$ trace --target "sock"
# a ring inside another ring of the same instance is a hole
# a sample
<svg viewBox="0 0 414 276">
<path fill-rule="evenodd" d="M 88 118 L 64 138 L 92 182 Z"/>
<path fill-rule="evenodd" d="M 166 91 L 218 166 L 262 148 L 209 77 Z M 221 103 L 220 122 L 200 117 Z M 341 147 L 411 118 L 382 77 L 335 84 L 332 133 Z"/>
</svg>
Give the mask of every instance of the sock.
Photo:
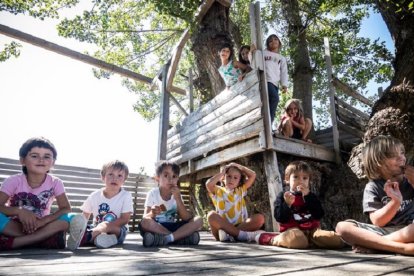
<svg viewBox="0 0 414 276">
<path fill-rule="evenodd" d="M 170 243 L 174 242 L 174 237 L 172 233 L 171 233 L 167 235 L 165 235 L 164 240 L 167 244 Z"/>
<path fill-rule="evenodd" d="M 237 238 L 239 241 L 247 241 L 248 237 L 247 233 L 245 232 L 247 231 L 244 231 L 240 230 Z"/>
</svg>

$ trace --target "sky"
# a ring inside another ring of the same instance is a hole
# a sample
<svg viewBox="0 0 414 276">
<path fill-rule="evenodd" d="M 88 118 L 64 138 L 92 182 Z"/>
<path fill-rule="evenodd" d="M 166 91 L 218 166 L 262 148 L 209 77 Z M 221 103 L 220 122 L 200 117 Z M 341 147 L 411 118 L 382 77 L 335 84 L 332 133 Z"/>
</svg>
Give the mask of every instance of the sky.
<svg viewBox="0 0 414 276">
<path fill-rule="evenodd" d="M 23 45 L 20 57 L 0 63 L 0 118 L 1 122 L 0 149 L 0 157 L 17 159 L 20 146 L 30 137 L 43 136 L 49 139 L 55 144 L 58 154 L 56 164 L 78 166 L 98 169 L 104 163 L 114 159 L 120 159 L 127 163 L 131 172 L 138 172 L 142 166 L 147 174 L 153 175 L 157 152 L 158 130 L 158 118 L 150 123 L 143 120 L 138 113 L 132 111 L 136 97 L 121 85 L 121 78 L 115 75 L 109 79 L 97 80 L 92 73 L 92 66 L 19 41 Z M 28 16 L 0 13 L 0 23 L 80 52 L 91 46 L 72 40 L 65 39 L 58 36 L 52 20 L 39 21 Z M 374 39 L 378 37 L 386 41 L 387 46 L 393 51 L 393 45 L 388 31 L 380 15 L 372 15 L 364 24 L 360 34 Z M 0 47 L 13 39 L 0 34 Z M 375 90 L 378 85 L 372 84 Z"/>
</svg>

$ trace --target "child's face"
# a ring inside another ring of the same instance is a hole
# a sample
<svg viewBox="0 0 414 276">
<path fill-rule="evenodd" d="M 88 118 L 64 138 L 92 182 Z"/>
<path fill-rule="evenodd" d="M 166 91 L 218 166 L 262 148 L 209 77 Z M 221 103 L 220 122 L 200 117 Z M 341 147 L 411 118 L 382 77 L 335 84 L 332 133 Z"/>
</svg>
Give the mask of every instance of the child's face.
<svg viewBox="0 0 414 276">
<path fill-rule="evenodd" d="M 272 37 L 269 41 L 268 46 L 269 44 L 269 50 L 271 51 L 275 51 L 279 50 L 280 45 L 279 40 L 278 38 L 274 37 Z"/>
<path fill-rule="evenodd" d="M 229 48 L 224 48 L 222 49 L 221 49 L 219 53 L 221 60 L 228 60 L 230 56 L 231 51 L 230 50 Z"/>
<path fill-rule="evenodd" d="M 292 118 L 296 117 L 299 111 L 299 110 L 296 104 L 295 103 L 291 103 L 288 107 L 286 111 L 289 116 L 290 117 L 294 117 Z"/>
<path fill-rule="evenodd" d="M 293 192 L 294 192 L 298 191 L 298 187 L 301 186 L 308 188 L 309 188 L 309 178 L 310 180 L 309 174 L 303 171 L 297 171 L 299 172 L 294 172 L 290 174 L 289 178 L 287 181 L 290 187 L 290 191 Z"/>
<path fill-rule="evenodd" d="M 241 178 L 241 174 L 240 173 L 237 169 L 233 168 L 229 168 L 226 173 L 225 176 L 225 184 L 227 189 L 231 190 L 239 186 Z"/>
<path fill-rule="evenodd" d="M 164 168 L 160 176 L 157 176 L 156 179 L 158 181 L 159 185 L 161 188 L 165 188 L 169 190 L 174 187 L 177 187 L 178 185 L 179 176 L 173 172 L 172 167 L 170 166 L 168 166 Z"/>
<path fill-rule="evenodd" d="M 54 157 L 53 153 L 50 149 L 37 147 L 33 147 L 28 153 L 25 157 L 20 159 L 21 164 L 26 167 L 29 174 L 45 174 L 51 169 L 54 164 Z"/>
<path fill-rule="evenodd" d="M 384 160 L 380 167 L 380 174 L 383 178 L 387 180 L 390 179 L 396 181 L 401 181 L 404 175 L 405 166 L 406 164 L 406 160 L 405 153 L 403 149 L 399 149 L 396 153 L 394 157 L 388 158 Z"/>
<path fill-rule="evenodd" d="M 108 189 L 115 189 L 117 190 L 121 188 L 126 179 L 125 171 L 123 170 L 108 168 L 105 174 L 102 178 L 103 182 L 105 183 L 105 187 Z"/>
<path fill-rule="evenodd" d="M 248 61 L 248 59 L 249 49 L 245 48 L 243 48 L 240 53 L 242 58 L 244 61 Z"/>
</svg>

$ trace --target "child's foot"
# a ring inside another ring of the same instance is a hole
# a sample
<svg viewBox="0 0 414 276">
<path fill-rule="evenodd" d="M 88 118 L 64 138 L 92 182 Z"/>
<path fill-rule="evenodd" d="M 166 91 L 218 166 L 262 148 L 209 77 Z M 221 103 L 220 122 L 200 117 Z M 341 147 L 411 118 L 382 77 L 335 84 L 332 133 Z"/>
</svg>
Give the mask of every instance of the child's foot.
<svg viewBox="0 0 414 276">
<path fill-rule="evenodd" d="M 98 248 L 108 248 L 117 244 L 118 242 L 117 236 L 115 234 L 111 234 L 101 233 L 95 238 L 94 243 Z"/>
<path fill-rule="evenodd" d="M 64 249 L 66 246 L 66 232 L 62 231 L 59 231 L 59 232 L 53 235 L 47 239 L 41 242 L 37 245 L 38 248 L 51 249 Z"/>
<path fill-rule="evenodd" d="M 306 138 L 301 139 L 305 142 L 309 143 L 313 143 L 313 141 L 312 140 L 307 138 Z"/>
<path fill-rule="evenodd" d="M 7 236 L 2 234 L 0 234 L 0 251 L 5 251 L 10 250 L 12 249 L 12 245 L 14 240 L 14 237 Z"/>
<path fill-rule="evenodd" d="M 372 254 L 379 253 L 379 251 L 372 249 L 370 249 L 363 247 L 355 245 L 353 247 L 352 245 L 352 250 L 354 253 L 365 254 Z"/>
<path fill-rule="evenodd" d="M 255 239 L 256 242 L 261 245 L 272 245 L 272 239 L 278 235 L 279 235 L 279 233 L 269 232 L 263 232 L 265 233 L 261 233 L 256 236 Z"/>
<path fill-rule="evenodd" d="M 175 241 L 174 244 L 179 245 L 198 245 L 200 240 L 200 236 L 198 232 L 196 232 L 198 231 L 194 232 L 190 235 L 182 239 Z"/>
<path fill-rule="evenodd" d="M 166 235 L 154 233 L 148 232 L 147 232 L 144 234 L 143 241 L 143 246 L 146 247 L 151 247 L 162 246 L 165 244 L 164 240 L 164 236 Z"/>
<path fill-rule="evenodd" d="M 83 215 L 79 214 L 74 216 L 70 222 L 70 228 L 69 226 L 70 235 L 67 241 L 67 245 L 68 249 L 73 251 L 77 249 L 79 247 L 87 226 L 87 221 L 86 219 Z"/>
<path fill-rule="evenodd" d="M 255 240 L 256 236 L 260 234 L 266 232 L 263 230 L 258 230 L 256 231 L 251 231 L 253 232 L 247 231 L 246 230 L 247 236 L 247 240 L 245 241 L 250 242 L 255 242 Z"/>
<path fill-rule="evenodd" d="M 225 232 L 224 230 L 220 229 L 218 231 L 219 237 L 219 241 L 224 242 L 233 242 L 235 241 L 234 237 Z"/>
</svg>

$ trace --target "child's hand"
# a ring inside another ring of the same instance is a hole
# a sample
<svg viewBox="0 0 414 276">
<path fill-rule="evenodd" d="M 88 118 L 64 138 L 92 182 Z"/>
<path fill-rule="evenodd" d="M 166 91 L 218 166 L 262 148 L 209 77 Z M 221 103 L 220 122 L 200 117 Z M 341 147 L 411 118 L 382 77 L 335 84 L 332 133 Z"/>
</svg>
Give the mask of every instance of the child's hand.
<svg viewBox="0 0 414 276">
<path fill-rule="evenodd" d="M 257 50 L 255 49 L 257 49 L 255 44 L 253 42 L 250 46 L 250 52 L 253 53 Z"/>
<path fill-rule="evenodd" d="M 394 182 L 388 179 L 384 186 L 384 190 L 387 195 L 387 196 L 391 198 L 391 200 L 397 201 L 400 205 L 401 204 L 403 197 L 402 199 L 402 195 L 399 189 L 399 184 L 398 182 Z"/>
<path fill-rule="evenodd" d="M 152 213 L 151 217 L 154 218 L 161 213 L 161 207 L 157 205 L 153 205 L 151 208 L 151 215 Z"/>
<path fill-rule="evenodd" d="M 29 234 L 34 233 L 37 229 L 37 221 L 38 219 L 36 215 L 30 211 L 27 210 L 22 208 L 23 209 L 19 209 L 18 216 L 19 219 L 22 224 L 23 228 L 23 232 Z"/>
<path fill-rule="evenodd" d="M 302 196 L 306 196 L 308 195 L 310 191 L 308 186 L 300 185 L 299 185 L 296 187 L 297 191 L 302 193 Z"/>
<path fill-rule="evenodd" d="M 410 184 L 414 187 L 414 167 L 409 165 L 407 165 L 405 166 L 405 170 L 404 174 Z"/>
<path fill-rule="evenodd" d="M 293 203 L 295 198 L 295 197 L 291 192 L 288 191 L 284 193 L 284 199 L 286 203 L 290 208 Z"/>
<path fill-rule="evenodd" d="M 176 201 L 181 199 L 181 195 L 180 190 L 178 186 L 175 186 L 171 188 L 171 192 L 173 196 Z"/>
</svg>

